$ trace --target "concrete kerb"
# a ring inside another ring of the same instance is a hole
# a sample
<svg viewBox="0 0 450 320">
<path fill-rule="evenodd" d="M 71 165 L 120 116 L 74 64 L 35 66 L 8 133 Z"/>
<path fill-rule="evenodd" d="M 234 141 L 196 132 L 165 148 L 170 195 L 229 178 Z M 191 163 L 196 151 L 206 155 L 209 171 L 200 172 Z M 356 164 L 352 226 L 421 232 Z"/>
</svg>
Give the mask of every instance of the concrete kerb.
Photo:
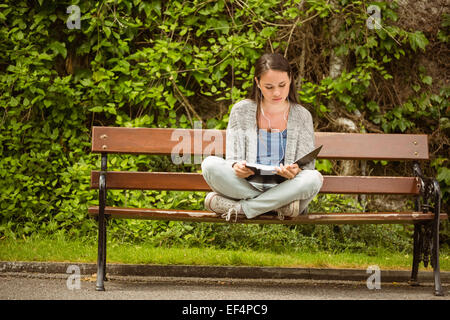
<svg viewBox="0 0 450 320">
<path fill-rule="evenodd" d="M 162 265 L 115 264 L 111 263 L 107 265 L 107 274 L 119 276 L 134 276 L 200 278 L 225 278 L 248 279 L 297 279 L 320 280 L 365 281 L 370 275 L 367 270 L 357 269 L 337 269 L 274 267 L 219 266 Z M 98 267 L 93 263 L 61 262 L 30 262 L 0 261 L 0 273 L 33 273 L 56 274 L 66 274 L 67 270 L 70 265 L 75 265 L 79 267 L 81 275 L 91 275 L 96 273 Z M 411 272 L 402 270 L 381 270 L 381 282 L 407 282 L 410 278 Z M 419 271 L 419 276 L 418 278 L 420 282 L 434 282 L 433 271 Z M 450 283 L 450 272 L 441 272 L 441 279 L 442 283 Z"/>
</svg>

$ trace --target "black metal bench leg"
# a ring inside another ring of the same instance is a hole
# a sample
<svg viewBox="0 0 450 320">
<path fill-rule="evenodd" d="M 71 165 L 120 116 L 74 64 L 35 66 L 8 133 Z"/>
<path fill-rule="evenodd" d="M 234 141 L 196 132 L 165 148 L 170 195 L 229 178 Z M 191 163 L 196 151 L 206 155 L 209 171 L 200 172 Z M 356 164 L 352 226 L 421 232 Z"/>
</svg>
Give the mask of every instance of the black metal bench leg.
<svg viewBox="0 0 450 320">
<path fill-rule="evenodd" d="M 105 245 L 105 239 L 106 229 L 104 213 L 99 212 L 98 223 L 98 248 L 97 271 L 97 276 L 96 291 L 104 291 L 105 263 L 106 258 Z"/>
<path fill-rule="evenodd" d="M 435 291 L 435 295 L 438 296 L 443 296 L 444 294 L 441 283 L 440 273 L 439 256 L 439 224 L 434 222 L 433 229 L 434 229 L 433 242 L 433 251 L 432 255 L 433 263 L 434 279 Z"/>
<path fill-rule="evenodd" d="M 96 291 L 105 291 L 104 282 L 106 278 L 106 244 L 107 240 L 106 233 L 106 219 L 105 215 L 106 197 L 106 178 L 107 162 L 107 158 L 106 154 L 102 154 L 101 163 L 101 171 L 99 179 L 99 204 L 98 227 L 98 249 L 97 272 L 97 276 Z"/>
<path fill-rule="evenodd" d="M 421 239 L 421 228 L 422 228 L 421 224 L 417 223 L 418 224 L 414 224 L 413 246 L 413 261 L 411 277 L 410 282 L 409 280 L 410 285 L 415 286 L 419 286 L 418 277 L 418 272 L 419 266 L 421 259 L 421 246 L 422 248 Z"/>
<path fill-rule="evenodd" d="M 431 258 L 434 274 L 435 296 L 443 296 L 444 294 L 441 283 L 440 275 L 439 254 L 439 235 L 440 213 L 440 206 L 441 196 L 439 184 L 436 180 L 433 180 L 434 190 L 434 210 L 433 231 L 432 256 Z"/>
<path fill-rule="evenodd" d="M 108 281 L 107 277 L 106 276 L 106 265 L 107 247 L 107 227 L 106 229 L 107 216 L 104 217 L 105 222 L 104 220 L 103 240 L 103 279 L 104 281 Z"/>
</svg>

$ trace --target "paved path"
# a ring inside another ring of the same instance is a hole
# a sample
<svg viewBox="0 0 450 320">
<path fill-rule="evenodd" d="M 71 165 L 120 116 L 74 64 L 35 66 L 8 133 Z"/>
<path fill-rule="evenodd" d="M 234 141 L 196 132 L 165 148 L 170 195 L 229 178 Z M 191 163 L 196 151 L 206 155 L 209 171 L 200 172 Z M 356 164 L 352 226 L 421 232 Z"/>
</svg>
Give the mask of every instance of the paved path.
<svg viewBox="0 0 450 320">
<path fill-rule="evenodd" d="M 0 274 L 0 300 L 32 300 L 36 299 L 49 300 L 93 300 L 98 299 L 143 300 L 249 300 L 338 300 L 342 299 L 361 300 L 450 300 L 450 283 L 444 283 L 445 297 L 434 297 L 432 283 L 425 283 L 418 287 L 413 287 L 405 283 L 381 283 L 381 289 L 369 290 L 365 282 L 359 281 L 346 281 L 287 279 L 268 280 L 248 279 L 231 279 L 163 277 L 134 277 L 112 276 L 110 281 L 105 282 L 106 292 L 95 292 L 95 279 L 82 276 L 79 289 L 69 290 L 67 286 L 67 274 L 46 274 L 12 273 L 5 272 Z"/>
</svg>

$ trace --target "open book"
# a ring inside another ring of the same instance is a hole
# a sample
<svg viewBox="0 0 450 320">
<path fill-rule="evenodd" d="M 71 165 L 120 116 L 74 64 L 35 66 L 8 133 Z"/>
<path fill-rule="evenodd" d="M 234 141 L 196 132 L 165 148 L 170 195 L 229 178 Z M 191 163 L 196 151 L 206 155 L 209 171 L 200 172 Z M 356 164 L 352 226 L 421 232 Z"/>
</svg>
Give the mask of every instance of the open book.
<svg viewBox="0 0 450 320">
<path fill-rule="evenodd" d="M 267 183 L 279 183 L 287 179 L 277 174 L 276 166 L 270 165 L 265 165 L 254 163 L 246 163 L 246 167 L 252 170 L 255 174 L 248 177 L 247 180 L 254 182 Z M 307 164 L 316 159 L 323 145 L 322 145 L 312 151 L 301 158 L 295 161 L 299 167 L 299 168 L 303 168 Z"/>
</svg>

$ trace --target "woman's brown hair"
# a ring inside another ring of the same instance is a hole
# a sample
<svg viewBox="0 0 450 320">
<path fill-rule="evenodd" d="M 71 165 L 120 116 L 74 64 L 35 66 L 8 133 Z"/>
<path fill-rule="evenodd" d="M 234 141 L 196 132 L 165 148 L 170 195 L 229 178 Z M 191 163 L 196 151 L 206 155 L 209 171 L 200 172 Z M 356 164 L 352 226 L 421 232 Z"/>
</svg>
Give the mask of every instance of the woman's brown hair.
<svg viewBox="0 0 450 320">
<path fill-rule="evenodd" d="M 250 99 L 256 102 L 257 106 L 257 120 L 259 117 L 262 99 L 262 93 L 256 82 L 255 77 L 260 81 L 262 75 L 269 70 L 281 71 L 282 72 L 287 72 L 290 82 L 289 93 L 288 98 L 291 103 L 298 104 L 297 91 L 293 77 L 291 68 L 289 62 L 283 55 L 276 53 L 266 53 L 257 60 L 255 64 L 255 70 L 253 80 L 253 84 L 250 95 Z"/>
</svg>

